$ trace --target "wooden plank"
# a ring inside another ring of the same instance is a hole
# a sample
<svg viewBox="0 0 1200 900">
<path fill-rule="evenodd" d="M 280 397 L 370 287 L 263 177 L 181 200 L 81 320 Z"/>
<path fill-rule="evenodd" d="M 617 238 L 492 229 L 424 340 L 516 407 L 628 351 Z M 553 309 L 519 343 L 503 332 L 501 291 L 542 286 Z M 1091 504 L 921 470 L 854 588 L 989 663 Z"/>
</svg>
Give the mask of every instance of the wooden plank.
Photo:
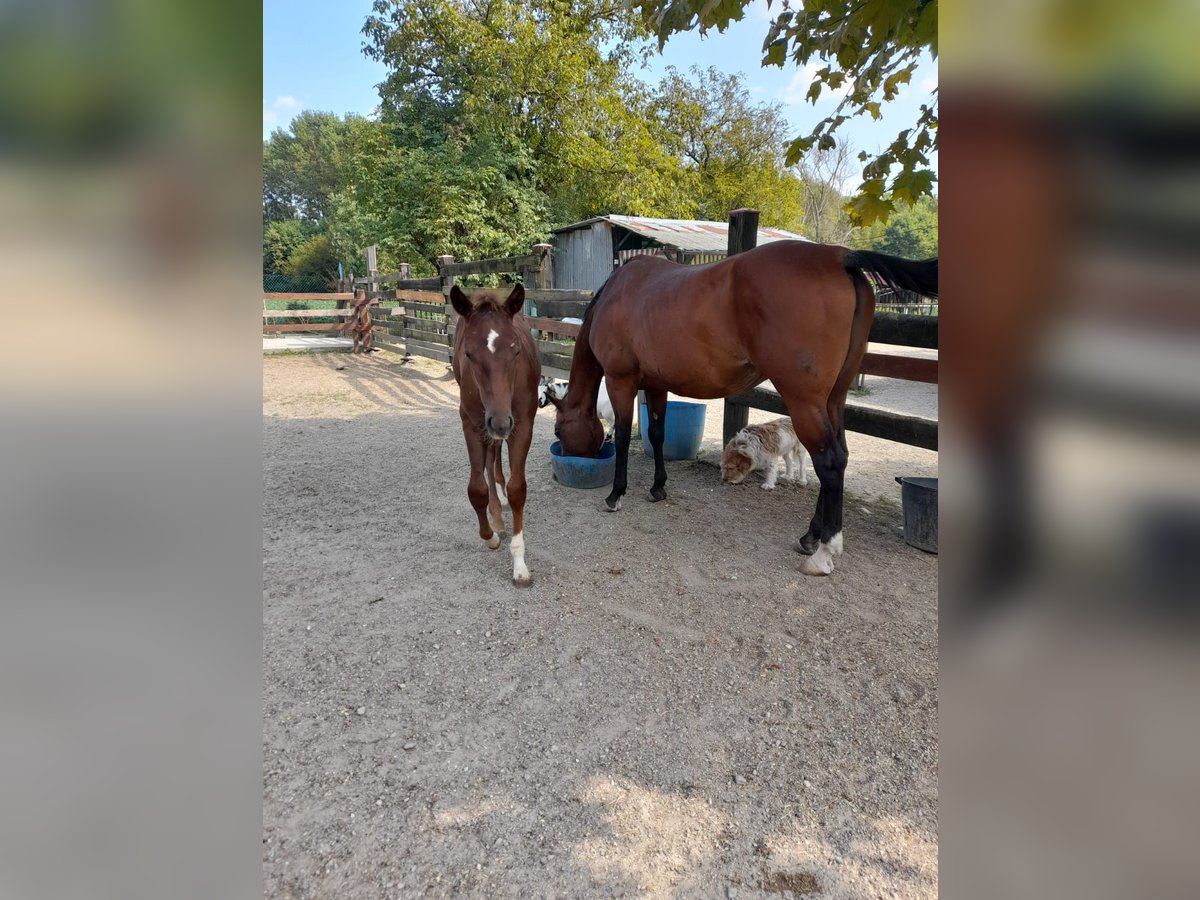
<svg viewBox="0 0 1200 900">
<path fill-rule="evenodd" d="M 559 319 L 570 317 L 582 319 L 590 301 L 578 300 L 544 300 L 536 302 L 538 316 Z"/>
<path fill-rule="evenodd" d="M 537 328 L 542 331 L 572 337 L 577 337 L 582 327 L 573 323 L 564 323 L 558 320 L 538 316 L 536 317 L 526 317 L 526 324 L 533 328 Z"/>
<path fill-rule="evenodd" d="M 396 299 L 406 301 L 411 301 L 421 303 L 444 304 L 444 299 L 443 295 L 440 291 L 432 290 L 396 290 Z"/>
<path fill-rule="evenodd" d="M 311 309 L 287 310 L 271 310 L 263 309 L 263 318 L 289 318 L 348 317 L 354 314 L 350 309 Z"/>
<path fill-rule="evenodd" d="M 865 356 L 861 371 L 866 374 L 932 384 L 938 384 L 938 361 L 936 360 L 868 352 Z"/>
<path fill-rule="evenodd" d="M 268 324 L 264 323 L 262 327 L 263 333 L 311 332 L 340 332 L 344 329 L 342 324 L 301 323 L 297 324 Z"/>
<path fill-rule="evenodd" d="M 450 346 L 449 335 L 431 330 L 417 329 L 409 327 L 405 327 L 403 334 L 404 338 L 412 338 L 433 343 L 439 343 L 445 346 Z"/>
<path fill-rule="evenodd" d="M 451 263 L 439 266 L 439 274 L 444 277 L 449 276 L 460 276 L 474 274 L 493 274 L 514 273 L 523 268 L 537 268 L 540 263 L 540 254 L 527 255 Z"/>
<path fill-rule="evenodd" d="M 536 303 L 546 302 L 590 302 L 595 292 L 588 290 L 566 289 L 548 289 L 534 288 L 526 290 L 526 298 Z"/>
<path fill-rule="evenodd" d="M 888 313 L 876 313 L 870 333 L 869 340 L 873 342 L 929 349 L 938 349 L 938 316 L 911 316 Z"/>
<path fill-rule="evenodd" d="M 549 353 L 538 351 L 538 358 L 543 367 L 552 367 L 569 372 L 573 358 L 569 355 Z"/>
<path fill-rule="evenodd" d="M 574 345 L 559 341 L 535 340 L 535 345 L 539 353 L 547 353 L 563 355 L 569 357 L 574 355 Z"/>
<path fill-rule="evenodd" d="M 936 451 L 937 447 L 938 424 L 936 420 L 903 415 L 883 410 L 848 403 L 845 410 L 845 426 L 849 430 L 880 438 Z M 727 398 L 726 405 L 753 407 L 780 415 L 789 415 L 786 406 L 777 392 L 756 388 Z"/>
<path fill-rule="evenodd" d="M 446 317 L 447 315 L 445 304 L 439 303 L 405 302 L 404 307 L 407 313 L 424 313 Z"/>
<path fill-rule="evenodd" d="M 373 344 L 375 347 L 393 352 L 403 356 L 407 355 L 408 352 L 402 344 L 396 344 L 381 340 L 376 334 Z"/>
<path fill-rule="evenodd" d="M 934 420 L 902 415 L 888 411 L 851 404 L 847 404 L 845 411 L 845 426 L 849 430 L 879 438 L 935 451 L 938 449 L 938 422 Z"/>
<path fill-rule="evenodd" d="M 284 301 L 297 300 L 325 300 L 336 301 L 353 300 L 353 293 L 285 293 L 263 292 L 263 300 L 280 300 Z"/>
<path fill-rule="evenodd" d="M 450 353 L 448 348 L 431 345 L 415 341 L 411 341 L 406 344 L 408 353 L 446 362 L 450 362 Z"/>
</svg>

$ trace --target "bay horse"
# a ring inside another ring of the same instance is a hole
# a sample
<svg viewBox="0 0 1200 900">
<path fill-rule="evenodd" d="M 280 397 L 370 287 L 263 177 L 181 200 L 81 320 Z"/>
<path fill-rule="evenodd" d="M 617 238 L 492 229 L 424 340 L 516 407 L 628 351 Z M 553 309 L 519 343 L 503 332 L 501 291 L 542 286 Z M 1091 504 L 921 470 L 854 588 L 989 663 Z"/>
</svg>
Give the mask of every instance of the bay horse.
<svg viewBox="0 0 1200 900">
<path fill-rule="evenodd" d="M 459 316 L 454 340 L 452 370 L 460 391 L 460 415 L 471 467 L 468 496 L 478 518 L 479 534 L 489 549 L 498 549 L 504 529 L 500 498 L 505 494 L 513 517 L 510 549 L 513 565 L 512 583 L 520 588 L 531 584 L 531 576 L 524 559 L 523 515 L 526 496 L 525 464 L 538 405 L 540 366 L 530 331 L 521 314 L 525 293 L 519 284 L 508 295 L 490 290 L 475 292 L 470 298 L 455 284 L 450 293 L 451 304 Z M 508 442 L 510 475 L 505 492 L 501 452 L 503 442 Z"/>
<path fill-rule="evenodd" d="M 848 455 L 843 418 L 846 394 L 863 360 L 874 315 L 875 297 L 865 272 L 889 287 L 937 297 L 937 258 L 918 263 L 879 253 L 797 241 L 777 241 L 705 266 L 686 266 L 653 256 L 638 256 L 612 274 L 589 303 L 573 354 L 567 396 L 558 401 L 555 432 L 566 455 L 595 456 L 605 436 L 595 410 L 599 384 L 605 378 L 616 418 L 616 470 L 612 490 L 605 502 L 607 511 L 617 511 L 627 487 L 628 452 L 637 390 L 644 389 L 649 418 L 648 432 L 656 467 L 649 500 L 664 500 L 667 476 L 662 453 L 668 392 L 699 399 L 728 397 L 770 379 L 785 403 L 797 437 L 811 455 L 820 486 L 814 517 L 795 549 L 806 556 L 799 568 L 807 575 L 827 575 L 833 570 L 833 556 L 842 552 L 843 481 Z"/>
</svg>

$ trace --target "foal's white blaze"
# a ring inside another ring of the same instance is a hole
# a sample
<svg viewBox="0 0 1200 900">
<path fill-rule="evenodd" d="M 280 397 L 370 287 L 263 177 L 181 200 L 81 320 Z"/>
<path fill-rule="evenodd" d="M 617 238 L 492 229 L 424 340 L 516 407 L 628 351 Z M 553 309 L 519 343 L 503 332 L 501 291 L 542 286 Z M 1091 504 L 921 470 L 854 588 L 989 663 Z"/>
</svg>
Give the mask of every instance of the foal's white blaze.
<svg viewBox="0 0 1200 900">
<path fill-rule="evenodd" d="M 488 351 L 494 354 L 495 352 L 495 341 L 499 336 L 498 332 L 494 330 L 490 330 L 487 337 L 487 347 Z"/>
<path fill-rule="evenodd" d="M 530 573 L 524 561 L 525 546 L 523 533 L 517 533 L 511 538 L 510 549 L 513 561 L 513 583 L 524 584 L 530 583 L 531 578 Z"/>
</svg>

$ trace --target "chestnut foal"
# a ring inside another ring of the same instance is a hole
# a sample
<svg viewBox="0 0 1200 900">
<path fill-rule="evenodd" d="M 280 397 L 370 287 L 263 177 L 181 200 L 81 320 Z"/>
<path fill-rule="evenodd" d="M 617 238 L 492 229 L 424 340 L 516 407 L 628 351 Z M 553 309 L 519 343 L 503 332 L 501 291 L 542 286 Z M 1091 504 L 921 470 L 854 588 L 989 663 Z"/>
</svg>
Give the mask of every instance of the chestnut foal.
<svg viewBox="0 0 1200 900">
<path fill-rule="evenodd" d="M 524 559 L 523 513 L 526 496 L 525 462 L 530 445 L 538 401 L 540 366 L 530 331 L 521 313 L 525 292 L 519 284 L 506 296 L 494 290 L 477 291 L 470 298 L 457 286 L 452 286 L 450 300 L 459 317 L 455 333 L 452 368 L 460 390 L 460 415 L 471 465 L 468 497 L 478 517 L 479 534 L 489 549 L 498 549 L 504 528 L 500 497 L 505 493 L 501 454 L 502 443 L 508 442 L 511 472 L 506 491 L 513 521 L 510 548 L 513 564 L 513 584 L 519 587 L 531 585 L 531 576 Z"/>
</svg>

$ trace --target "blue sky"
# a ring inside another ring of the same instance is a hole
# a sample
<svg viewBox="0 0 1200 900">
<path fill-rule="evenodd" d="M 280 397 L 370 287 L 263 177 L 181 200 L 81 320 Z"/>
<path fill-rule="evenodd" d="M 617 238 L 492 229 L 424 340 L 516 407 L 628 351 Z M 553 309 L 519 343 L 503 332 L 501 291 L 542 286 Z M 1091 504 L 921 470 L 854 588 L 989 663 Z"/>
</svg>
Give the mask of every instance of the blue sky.
<svg viewBox="0 0 1200 900">
<path fill-rule="evenodd" d="M 386 75 L 385 67 L 363 56 L 361 27 L 372 6 L 370 0 L 264 0 L 263 138 L 275 127 L 286 127 L 296 113 L 304 109 L 371 115 L 378 105 L 377 86 Z M 815 105 L 802 101 L 811 76 L 791 63 L 783 68 L 760 68 L 761 46 L 771 18 L 764 0 L 755 0 L 742 22 L 734 23 L 724 34 L 712 33 L 705 39 L 694 33 L 679 35 L 668 41 L 661 55 L 655 55 L 640 76 L 653 84 L 671 64 L 684 71 L 694 65 L 713 66 L 727 73 L 744 72 L 752 99 L 780 102 L 797 135 L 804 133 L 837 105 L 835 98 L 824 98 Z M 901 129 L 911 126 L 937 80 L 937 63 L 926 57 L 915 74 L 911 83 L 894 102 L 884 105 L 882 119 L 875 123 L 867 115 L 846 123 L 841 132 L 858 150 L 877 151 L 887 145 Z"/>
</svg>

